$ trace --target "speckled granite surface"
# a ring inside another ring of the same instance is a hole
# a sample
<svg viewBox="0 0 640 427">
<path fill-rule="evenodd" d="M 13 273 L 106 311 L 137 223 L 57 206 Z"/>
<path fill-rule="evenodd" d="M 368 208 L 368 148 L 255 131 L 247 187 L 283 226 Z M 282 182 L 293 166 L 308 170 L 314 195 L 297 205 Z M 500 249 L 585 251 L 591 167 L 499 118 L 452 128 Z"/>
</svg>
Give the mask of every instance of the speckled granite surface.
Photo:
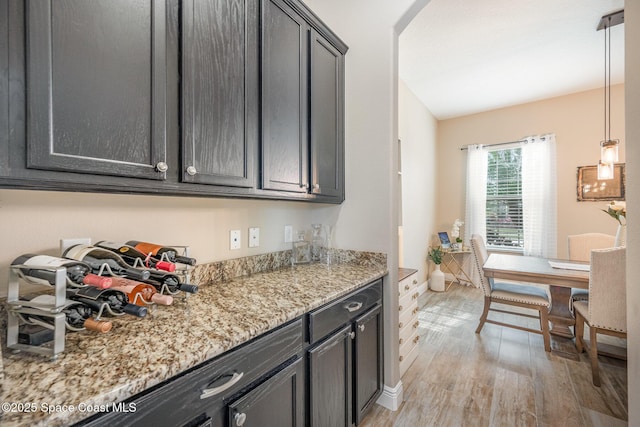
<svg viewBox="0 0 640 427">
<path fill-rule="evenodd" d="M 178 298 L 171 307 L 155 307 L 145 319 L 117 317 L 113 319 L 114 327 L 108 334 L 67 333 L 65 351 L 54 361 L 26 353 L 14 354 L 6 349 L 5 324 L 7 315 L 3 306 L 0 317 L 4 371 L 0 401 L 32 404 L 33 412 L 2 412 L 0 416 L 0 426 L 53 426 L 68 425 L 90 416 L 94 412 L 78 412 L 77 407 L 84 405 L 98 405 L 120 401 L 129 397 L 203 362 L 378 278 L 387 274 L 386 255 L 379 254 L 336 250 L 333 265 L 311 264 L 290 267 L 287 251 L 279 253 L 198 266 L 191 272 L 193 282 L 201 285 L 200 292 L 186 299 Z M 76 410 L 45 413 L 42 409 L 52 409 L 53 405 L 73 405 Z"/>
</svg>

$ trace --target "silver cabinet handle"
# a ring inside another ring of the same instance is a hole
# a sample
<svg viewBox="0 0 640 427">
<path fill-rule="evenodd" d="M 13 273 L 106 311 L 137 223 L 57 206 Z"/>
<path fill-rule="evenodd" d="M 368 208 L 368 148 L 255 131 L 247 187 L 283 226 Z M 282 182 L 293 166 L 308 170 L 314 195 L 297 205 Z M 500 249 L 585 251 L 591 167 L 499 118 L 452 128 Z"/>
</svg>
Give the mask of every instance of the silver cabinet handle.
<svg viewBox="0 0 640 427">
<path fill-rule="evenodd" d="M 365 329 L 365 325 L 363 324 L 359 325 L 358 327 L 362 333 Z"/>
<path fill-rule="evenodd" d="M 355 339 L 355 332 L 351 332 L 350 331 L 349 336 L 352 340 Z"/>
<path fill-rule="evenodd" d="M 224 384 L 220 386 L 203 390 L 200 396 L 200 399 L 206 399 L 216 395 L 230 388 L 236 384 L 243 377 L 244 373 L 243 372 L 237 373 L 235 371 L 231 378 Z"/>
<path fill-rule="evenodd" d="M 186 170 L 187 174 L 191 176 L 192 176 L 196 175 L 197 171 L 197 169 L 193 166 L 188 166 Z"/>
<path fill-rule="evenodd" d="M 358 310 L 362 307 L 363 303 L 361 302 L 352 302 L 348 304 L 343 307 L 349 311 L 349 312 L 353 312 Z"/>
<path fill-rule="evenodd" d="M 236 426 L 241 427 L 243 426 L 247 418 L 246 413 L 236 413 L 234 417 L 234 418 L 236 425 Z"/>
<path fill-rule="evenodd" d="M 165 172 L 168 170 L 168 166 L 167 163 L 163 162 L 158 162 L 155 167 L 158 172 Z"/>
</svg>

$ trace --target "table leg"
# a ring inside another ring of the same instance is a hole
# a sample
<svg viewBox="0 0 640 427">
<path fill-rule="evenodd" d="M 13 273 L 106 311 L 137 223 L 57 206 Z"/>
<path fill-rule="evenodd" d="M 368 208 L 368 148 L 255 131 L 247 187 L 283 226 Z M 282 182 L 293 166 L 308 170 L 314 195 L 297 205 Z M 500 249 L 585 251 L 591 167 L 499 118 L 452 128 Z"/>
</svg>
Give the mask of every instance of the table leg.
<svg viewBox="0 0 640 427">
<path fill-rule="evenodd" d="M 571 288 L 559 286 L 550 285 L 551 301 L 551 308 L 549 314 L 549 321 L 551 325 L 550 333 L 559 336 L 567 338 L 572 338 L 575 336 L 569 326 L 575 325 L 575 319 L 569 308 L 571 293 Z"/>
</svg>

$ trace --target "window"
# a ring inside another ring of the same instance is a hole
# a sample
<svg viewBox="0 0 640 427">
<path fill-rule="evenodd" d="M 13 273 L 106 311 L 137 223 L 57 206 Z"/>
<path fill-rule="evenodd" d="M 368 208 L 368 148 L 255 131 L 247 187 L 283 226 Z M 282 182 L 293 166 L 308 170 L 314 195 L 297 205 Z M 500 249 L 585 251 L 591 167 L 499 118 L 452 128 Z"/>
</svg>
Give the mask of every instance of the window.
<svg viewBox="0 0 640 427">
<path fill-rule="evenodd" d="M 486 229 L 487 245 L 496 248 L 524 248 L 524 243 L 522 185 L 522 148 L 511 148 L 509 149 L 493 150 L 488 152 L 486 196 Z"/>
</svg>

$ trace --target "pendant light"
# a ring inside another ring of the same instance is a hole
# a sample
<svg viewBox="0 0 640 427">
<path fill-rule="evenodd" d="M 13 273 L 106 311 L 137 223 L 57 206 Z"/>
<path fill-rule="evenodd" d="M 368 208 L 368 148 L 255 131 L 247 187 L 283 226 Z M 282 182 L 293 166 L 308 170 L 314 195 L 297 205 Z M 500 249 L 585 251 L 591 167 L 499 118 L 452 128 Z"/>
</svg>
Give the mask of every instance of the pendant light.
<svg viewBox="0 0 640 427">
<path fill-rule="evenodd" d="M 600 141 L 601 155 L 598 165 L 597 173 L 599 180 L 606 180 L 614 178 L 614 165 L 618 160 L 619 139 L 611 140 L 611 131 L 611 41 L 610 28 L 624 22 L 624 9 L 601 17 L 597 30 L 603 29 L 605 37 L 604 56 L 604 140 Z"/>
</svg>

